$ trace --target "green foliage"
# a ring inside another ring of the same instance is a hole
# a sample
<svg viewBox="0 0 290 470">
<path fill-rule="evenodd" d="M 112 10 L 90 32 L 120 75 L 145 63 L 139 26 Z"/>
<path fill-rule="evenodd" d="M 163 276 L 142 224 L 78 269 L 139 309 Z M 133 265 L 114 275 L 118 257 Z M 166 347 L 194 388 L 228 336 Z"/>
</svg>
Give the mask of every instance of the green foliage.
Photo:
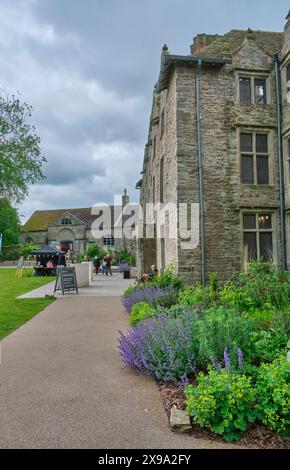
<svg viewBox="0 0 290 470">
<path fill-rule="evenodd" d="M 278 357 L 283 353 L 286 355 L 286 347 L 287 341 L 289 337 L 286 330 L 281 330 L 274 327 L 268 328 L 270 329 L 259 331 L 255 331 L 250 335 L 248 349 L 250 358 L 258 363 L 263 362 L 270 362 Z"/>
<path fill-rule="evenodd" d="M 146 284 L 151 286 L 163 288 L 171 287 L 177 290 L 183 287 L 184 284 L 181 278 L 176 274 L 173 266 L 169 265 L 168 265 L 164 271 L 156 276 L 151 280 L 146 282 Z"/>
<path fill-rule="evenodd" d="M 185 393 L 187 400 L 187 411 L 195 423 L 203 427 L 207 427 L 212 431 L 223 436 L 226 441 L 240 440 L 241 431 L 246 431 L 250 423 L 254 422 L 256 418 L 256 412 L 254 407 L 255 401 L 255 389 L 252 387 L 251 378 L 244 375 L 232 374 L 224 370 L 219 373 L 210 369 L 209 375 L 199 374 L 198 379 L 198 385 L 194 387 L 190 385 L 186 388 Z"/>
<path fill-rule="evenodd" d="M 0 235 L 2 232 L 3 238 L 2 242 L 4 246 L 14 246 L 18 245 L 19 241 L 20 220 L 16 209 L 12 207 L 8 200 L 0 197 Z M 1 181 L 0 184 L 1 187 Z"/>
<path fill-rule="evenodd" d="M 14 95 L 10 96 L 6 93 L 0 91 L 0 190 L 0 194 L 10 201 L 14 200 L 17 202 L 21 202 L 28 193 L 29 186 L 44 178 L 42 171 L 42 165 L 45 160 L 41 154 L 40 143 L 40 139 L 35 133 L 35 128 L 27 121 L 31 117 L 32 107 L 25 103 L 21 103 L 18 96 Z"/>
<path fill-rule="evenodd" d="M 24 260 L 26 260 L 31 252 L 32 251 L 40 249 L 40 246 L 35 245 L 28 243 L 29 244 L 22 245 L 21 248 L 21 254 L 24 258 Z"/>
<path fill-rule="evenodd" d="M 286 360 L 286 356 L 282 356 L 269 364 L 262 364 L 258 370 L 256 385 L 256 391 L 258 399 L 257 407 L 259 419 L 271 429 L 289 437 L 290 437 L 290 365 Z"/>
<path fill-rule="evenodd" d="M 128 251 L 126 246 L 124 249 L 120 251 L 117 258 L 119 263 L 127 263 L 131 266 L 135 266 L 136 264 L 136 260 L 135 255 L 129 252 Z"/>
<path fill-rule="evenodd" d="M 135 304 L 134 304 L 131 311 L 129 320 L 132 325 L 136 325 L 139 321 L 143 321 L 150 317 L 154 315 L 155 311 L 153 307 L 151 306 L 146 302 L 139 302 Z"/>
<path fill-rule="evenodd" d="M 18 251 L 12 251 L 8 253 L 0 253 L 0 261 L 14 261 L 18 260 L 20 256 L 20 252 Z"/>
<path fill-rule="evenodd" d="M 205 309 L 216 305 L 219 303 L 219 288 L 218 279 L 216 273 L 210 273 L 209 278 L 210 281 L 208 286 L 204 287 L 200 285 L 194 286 L 188 286 L 187 288 L 180 290 L 178 301 L 181 303 L 185 303 L 191 306 L 201 306 Z"/>
<path fill-rule="evenodd" d="M 241 369 L 241 364 L 239 363 L 238 348 L 242 351 L 244 363 L 247 359 L 246 354 L 249 337 L 253 330 L 253 322 L 245 318 L 234 310 L 228 310 L 222 307 L 215 309 L 213 308 L 205 312 L 204 317 L 197 322 L 197 336 L 196 341 L 198 341 L 199 347 L 200 364 L 204 367 L 211 363 L 217 368 L 224 366 L 225 350 L 229 357 L 229 366 L 231 370 Z"/>
<path fill-rule="evenodd" d="M 257 261 L 250 264 L 248 273 L 242 273 L 235 279 L 231 282 L 227 283 L 221 290 L 220 295 L 222 303 L 227 306 L 233 308 L 237 308 L 241 311 L 252 313 L 263 321 L 267 321 L 271 316 L 274 310 L 281 310 L 289 308 L 289 304 L 290 286 L 288 273 L 279 271 L 273 263 L 266 263 Z M 263 314 L 259 315 L 262 310 Z"/>
<path fill-rule="evenodd" d="M 89 260 L 94 260 L 92 259 L 96 256 L 98 256 L 100 260 L 106 255 L 106 252 L 100 248 L 99 244 L 96 241 L 96 243 L 89 246 L 86 252 L 86 254 Z"/>
</svg>

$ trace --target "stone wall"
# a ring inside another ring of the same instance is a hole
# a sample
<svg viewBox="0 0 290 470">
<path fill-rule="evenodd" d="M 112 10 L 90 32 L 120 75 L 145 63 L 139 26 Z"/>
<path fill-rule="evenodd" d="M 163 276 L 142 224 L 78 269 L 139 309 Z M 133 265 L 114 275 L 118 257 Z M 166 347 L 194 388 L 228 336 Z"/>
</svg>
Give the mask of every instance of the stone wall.
<svg viewBox="0 0 290 470">
<path fill-rule="evenodd" d="M 264 52 L 255 45 L 249 35 L 242 46 L 234 55 L 232 64 L 221 66 L 202 65 L 200 86 L 201 98 L 201 132 L 204 176 L 206 273 L 217 272 L 222 279 L 226 279 L 243 269 L 243 238 L 242 215 L 243 211 L 269 211 L 273 213 L 275 259 L 279 262 L 280 245 L 279 196 L 276 99 L 275 79 L 272 57 Z M 195 79 L 196 71 L 194 66 L 175 66 L 168 90 L 164 90 L 157 99 L 155 95 L 152 111 L 148 142 L 145 151 L 141 197 L 141 205 L 152 201 L 153 187 L 158 196 L 160 158 L 164 157 L 164 202 L 191 203 L 199 204 L 198 158 L 196 128 Z M 240 135 L 242 131 L 268 133 L 270 180 L 268 185 L 249 185 L 241 184 L 240 175 Z M 199 281 L 201 277 L 200 252 L 200 244 L 194 249 L 184 249 L 180 236 L 177 240 L 165 240 L 165 262 L 175 261 L 179 272 L 185 279 Z M 240 104 L 238 90 L 239 73 L 246 73 L 258 77 L 267 77 L 268 104 Z M 144 258 L 152 259 L 151 255 L 154 251 L 152 244 L 143 239 L 139 259 L 139 270 L 144 269 Z M 163 108 L 165 112 L 165 132 L 160 140 L 160 118 Z M 161 242 L 157 239 L 156 259 L 159 266 L 161 261 Z M 152 152 L 152 144 L 157 136 L 156 154 L 154 159 Z M 288 118 L 284 121 L 284 128 L 289 127 Z"/>
</svg>

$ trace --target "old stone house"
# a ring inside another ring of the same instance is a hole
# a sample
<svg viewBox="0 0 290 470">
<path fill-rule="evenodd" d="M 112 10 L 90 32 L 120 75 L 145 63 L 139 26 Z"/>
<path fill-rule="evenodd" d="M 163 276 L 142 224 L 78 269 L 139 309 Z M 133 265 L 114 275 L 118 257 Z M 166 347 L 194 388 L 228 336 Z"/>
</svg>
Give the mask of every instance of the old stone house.
<svg viewBox="0 0 290 470">
<path fill-rule="evenodd" d="M 276 263 L 285 268 L 290 259 L 290 11 L 284 32 L 275 32 L 244 30 L 232 30 L 224 35 L 198 34 L 193 40 L 189 56 L 170 55 L 166 46 L 162 50 L 160 76 L 154 89 L 148 139 L 145 149 L 142 177 L 136 187 L 140 189 L 140 202 L 144 212 L 147 203 L 186 203 L 199 204 L 199 237 L 197 246 L 191 249 L 184 249 L 182 236 L 178 232 L 176 238 L 168 236 L 168 225 L 172 224 L 167 216 L 160 230 L 161 236 L 156 235 L 156 217 L 143 218 L 152 226 L 154 237 L 147 238 L 144 231 L 138 245 L 138 268 L 140 273 L 148 270 L 151 264 L 156 264 L 162 269 L 168 264 L 174 262 L 180 274 L 187 279 L 205 282 L 209 272 L 217 272 L 223 279 L 240 271 L 249 259 L 273 257 Z"/>
<path fill-rule="evenodd" d="M 130 253 L 135 253 L 136 249 L 135 230 L 134 223 L 132 223 L 131 232 L 131 236 L 126 238 L 115 229 L 120 226 L 115 222 L 121 217 L 121 226 L 126 220 L 128 225 L 131 217 L 138 209 L 138 205 L 130 203 L 126 189 L 122 197 L 122 205 L 116 205 L 106 206 L 98 205 L 94 207 L 50 210 L 36 210 L 21 229 L 20 239 L 21 243 L 31 243 L 41 246 L 48 245 L 56 247 L 65 251 L 69 250 L 76 255 L 85 253 L 90 244 L 94 244 L 98 242 L 101 248 L 117 252 L 121 251 L 125 246 Z M 102 235 L 97 238 L 93 228 L 100 228 Z M 104 214 L 109 214 L 108 222 L 105 221 Z M 122 211 L 124 212 L 123 218 Z"/>
</svg>

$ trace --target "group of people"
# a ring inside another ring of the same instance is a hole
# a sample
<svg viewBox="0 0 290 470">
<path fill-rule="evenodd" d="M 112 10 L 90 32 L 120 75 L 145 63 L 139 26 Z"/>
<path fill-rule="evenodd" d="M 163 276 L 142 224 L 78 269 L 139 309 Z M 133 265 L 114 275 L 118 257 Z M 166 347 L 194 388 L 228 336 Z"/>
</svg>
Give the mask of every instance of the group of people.
<svg viewBox="0 0 290 470">
<path fill-rule="evenodd" d="M 111 277 L 112 275 L 112 259 L 109 255 L 105 255 L 101 261 L 98 256 L 95 256 L 93 262 L 93 267 L 94 265 L 96 275 L 98 275 L 100 271 L 100 269 L 102 270 L 102 274 L 107 276 L 110 274 Z"/>
</svg>

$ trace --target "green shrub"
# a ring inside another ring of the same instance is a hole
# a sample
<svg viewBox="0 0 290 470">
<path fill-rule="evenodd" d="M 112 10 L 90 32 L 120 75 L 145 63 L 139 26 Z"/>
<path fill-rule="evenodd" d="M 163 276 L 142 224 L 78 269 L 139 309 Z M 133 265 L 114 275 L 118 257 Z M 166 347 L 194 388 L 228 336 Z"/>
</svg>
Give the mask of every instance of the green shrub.
<svg viewBox="0 0 290 470">
<path fill-rule="evenodd" d="M 130 316 L 130 323 L 135 326 L 138 322 L 143 321 L 150 317 L 154 315 L 155 311 L 153 307 L 151 307 L 148 303 L 144 302 L 139 302 L 135 304 L 134 304 L 131 311 Z"/>
<path fill-rule="evenodd" d="M 269 364 L 262 364 L 258 370 L 256 385 L 256 391 L 258 399 L 257 408 L 259 419 L 271 429 L 289 437 L 290 435 L 290 364 L 287 363 L 286 356 L 282 356 Z"/>
<path fill-rule="evenodd" d="M 119 263 L 124 264 L 122 263 L 127 263 L 131 266 L 136 266 L 136 260 L 135 255 L 129 252 L 128 251 L 126 247 L 124 249 L 120 251 L 117 257 Z"/>
<path fill-rule="evenodd" d="M 270 362 L 280 356 L 284 352 L 286 355 L 286 348 L 287 338 L 286 333 L 284 337 L 274 333 L 271 329 L 251 333 L 249 340 L 249 356 L 252 360 L 260 362 Z"/>
<path fill-rule="evenodd" d="M 199 374 L 198 379 L 198 385 L 194 387 L 190 385 L 185 389 L 185 395 L 187 399 L 187 409 L 188 413 L 196 424 L 208 428 L 215 433 L 222 435 L 224 439 L 228 441 L 239 440 L 241 435 L 241 431 L 246 431 L 250 423 L 254 422 L 256 418 L 256 412 L 254 407 L 255 401 L 255 390 L 252 385 L 251 378 L 244 375 L 232 374 L 224 370 L 219 373 L 210 369 L 209 375 Z"/>
<path fill-rule="evenodd" d="M 181 289 L 184 285 L 184 283 L 182 279 L 175 273 L 175 270 L 173 266 L 167 266 L 165 270 L 161 273 L 156 276 L 151 280 L 146 282 L 146 284 L 151 286 L 163 288 L 171 287 L 177 290 Z"/>
<path fill-rule="evenodd" d="M 18 260 L 21 254 L 19 251 L 17 252 L 12 252 L 4 254 L 0 253 L 0 261 L 14 261 Z"/>
<path fill-rule="evenodd" d="M 101 260 L 106 254 L 107 253 L 103 250 L 101 248 L 97 242 L 96 243 L 89 246 L 86 252 L 86 256 L 87 256 L 89 260 L 93 260 L 93 259 L 96 255 Z"/>
<path fill-rule="evenodd" d="M 197 322 L 197 331 L 199 347 L 199 353 L 201 366 L 205 367 L 210 363 L 219 368 L 225 365 L 231 370 L 242 369 L 244 363 L 247 359 L 248 344 L 249 338 L 254 326 L 252 321 L 244 317 L 234 310 L 228 310 L 222 307 L 213 308 L 206 311 L 203 318 Z"/>
<path fill-rule="evenodd" d="M 178 301 L 181 303 L 185 303 L 191 306 L 201 306 L 205 309 L 216 305 L 219 303 L 219 286 L 217 277 L 216 273 L 210 273 L 209 278 L 210 279 L 209 286 L 203 287 L 201 285 L 193 286 L 189 286 L 179 292 L 179 296 Z"/>
<path fill-rule="evenodd" d="M 249 264 L 249 271 L 241 274 L 231 282 L 227 283 L 221 290 L 220 295 L 222 303 L 229 307 L 237 308 L 242 311 L 258 312 L 259 310 L 263 310 L 265 315 L 267 311 L 270 318 L 271 314 L 274 310 L 282 310 L 289 307 L 290 286 L 288 273 L 279 271 L 273 263 L 265 263 L 261 261 L 257 261 Z"/>
</svg>

